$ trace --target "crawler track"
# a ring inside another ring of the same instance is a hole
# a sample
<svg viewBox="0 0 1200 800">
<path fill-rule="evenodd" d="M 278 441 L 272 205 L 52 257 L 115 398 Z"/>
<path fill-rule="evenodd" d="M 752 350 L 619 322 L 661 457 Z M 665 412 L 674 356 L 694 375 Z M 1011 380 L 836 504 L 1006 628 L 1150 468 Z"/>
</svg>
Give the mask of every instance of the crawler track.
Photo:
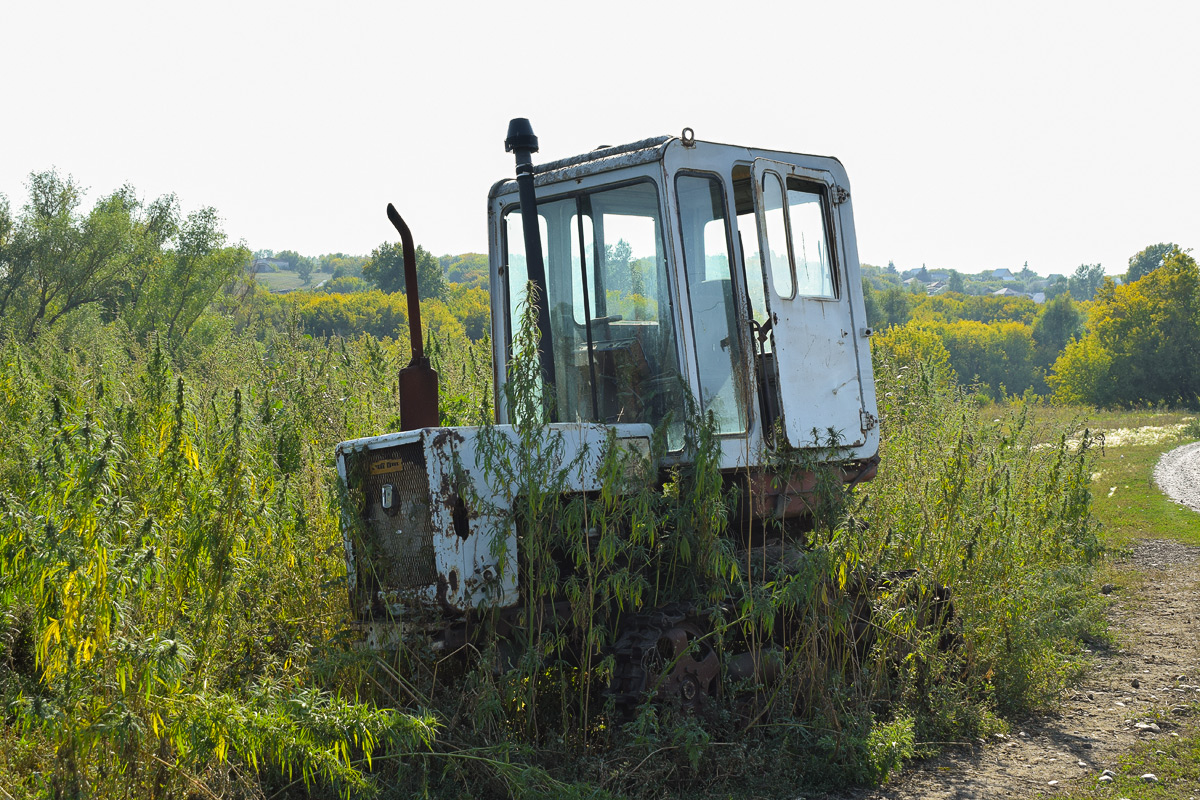
<svg viewBox="0 0 1200 800">
<path fill-rule="evenodd" d="M 619 714 L 630 716 L 641 701 L 649 697 L 666 702 L 675 703 L 688 710 L 698 710 L 708 698 L 715 696 L 719 690 L 721 670 L 717 653 L 707 640 L 708 626 L 705 620 L 695 615 L 693 605 L 676 603 L 626 618 L 622 631 L 612 649 L 615 661 L 613 678 L 607 692 Z"/>
</svg>

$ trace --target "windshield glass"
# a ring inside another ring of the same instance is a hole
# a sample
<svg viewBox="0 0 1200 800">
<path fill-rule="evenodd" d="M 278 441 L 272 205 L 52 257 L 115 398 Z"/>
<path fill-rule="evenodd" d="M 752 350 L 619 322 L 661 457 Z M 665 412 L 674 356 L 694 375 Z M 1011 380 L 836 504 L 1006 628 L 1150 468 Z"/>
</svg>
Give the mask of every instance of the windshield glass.
<svg viewBox="0 0 1200 800">
<path fill-rule="evenodd" d="M 562 422 L 587 421 L 607 423 L 642 422 L 658 425 L 678 403 L 680 380 L 657 187 L 649 180 L 539 203 L 538 210 L 547 283 L 555 373 L 551 420 Z M 508 344 L 512 353 L 513 323 L 526 296 L 528 279 L 519 206 L 505 212 L 506 268 L 509 315 Z"/>
</svg>

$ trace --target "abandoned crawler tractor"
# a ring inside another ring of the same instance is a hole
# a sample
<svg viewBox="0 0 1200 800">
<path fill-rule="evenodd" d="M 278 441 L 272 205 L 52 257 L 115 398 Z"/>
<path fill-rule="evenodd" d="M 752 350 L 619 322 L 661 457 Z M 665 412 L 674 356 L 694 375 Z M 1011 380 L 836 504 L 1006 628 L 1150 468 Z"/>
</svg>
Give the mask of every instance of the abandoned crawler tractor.
<svg viewBox="0 0 1200 800">
<path fill-rule="evenodd" d="M 606 446 L 656 453 L 659 475 L 688 466 L 683 419 L 687 407 L 700 410 L 715 432 L 717 468 L 738 498 L 733 548 L 754 549 L 785 562 L 803 557 L 814 473 L 794 473 L 783 480 L 770 467 L 781 454 L 821 453 L 822 468 L 846 485 L 872 478 L 878 459 L 877 413 L 848 179 L 837 159 L 698 141 L 692 133 L 652 138 L 535 166 L 536 139 L 526 119 L 511 122 L 506 147 L 517 156 L 517 179 L 494 184 L 488 206 L 495 426 L 438 427 L 436 375 L 423 356 L 417 293 L 409 291 L 413 361 L 400 375 L 401 432 L 343 442 L 337 446 L 337 466 L 346 489 L 343 519 L 352 614 L 373 646 L 384 647 L 415 630 L 444 652 L 468 642 L 475 620 L 490 619 L 514 627 L 522 612 L 523 541 L 509 486 L 496 486 L 481 454 L 485 437 L 522 446 L 506 388 L 523 308 L 536 311 L 540 366 L 535 393 L 544 405 L 560 464 L 571 466 L 560 491 L 587 495 L 599 490 Z M 626 609 L 604 651 L 612 660 L 607 692 L 619 704 L 634 704 L 649 694 L 685 702 L 719 691 L 720 676 L 769 680 L 772 660 L 746 643 L 717 654 L 709 644 L 700 647 L 712 609 L 677 601 L 658 607 Z M 407 259 L 415 252 L 407 228 L 389 205 Z M 564 601 L 541 610 L 568 619 Z M 407 287 L 417 286 L 411 260 Z"/>
</svg>

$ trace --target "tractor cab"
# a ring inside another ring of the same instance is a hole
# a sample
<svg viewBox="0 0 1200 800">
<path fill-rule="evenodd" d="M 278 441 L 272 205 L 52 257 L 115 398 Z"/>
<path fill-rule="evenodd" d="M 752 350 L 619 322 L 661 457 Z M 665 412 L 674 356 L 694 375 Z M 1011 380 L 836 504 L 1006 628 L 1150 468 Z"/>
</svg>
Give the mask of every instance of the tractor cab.
<svg viewBox="0 0 1200 800">
<path fill-rule="evenodd" d="M 404 614 L 461 615 L 476 607 L 518 608 L 521 558 L 511 485 L 488 471 L 488 448 L 501 438 L 522 447 L 504 387 L 515 352 L 521 351 L 521 319 L 536 319 L 538 367 L 527 390 L 550 414 L 543 432 L 568 470 L 562 491 L 586 495 L 601 489 L 601 454 L 611 441 L 647 453 L 655 428 L 666 431 L 666 467 L 687 461 L 683 422 L 695 411 L 710 416 L 720 438 L 720 465 L 727 479 L 749 489 L 739 511 L 748 519 L 807 519 L 814 472 L 782 475 L 767 466 L 781 450 L 808 450 L 850 483 L 872 477 L 877 459 L 876 405 L 847 178 L 836 159 L 700 142 L 690 135 L 654 138 L 536 166 L 531 161 L 538 147 L 526 120 L 514 120 L 507 145 L 517 153 L 517 179 L 495 183 L 489 197 L 490 259 L 497 424 L 481 427 L 439 427 L 436 374 L 423 354 L 418 297 L 408 293 L 412 362 L 399 373 L 401 431 L 339 443 L 336 462 L 347 493 L 343 513 L 349 591 L 356 617 L 381 632 Z M 412 236 L 394 208 L 388 214 L 403 239 L 409 287 L 417 284 Z"/>
<path fill-rule="evenodd" d="M 552 422 L 667 425 L 669 450 L 682 448 L 682 419 L 694 397 L 701 413 L 711 414 L 722 439 L 722 466 L 728 469 L 760 465 L 765 449 L 840 446 L 843 459 L 871 461 L 877 451 L 876 408 L 847 177 L 837 159 L 698 142 L 686 128 L 683 137 L 658 137 L 533 167 L 548 327 L 540 334 L 553 359 L 541 372 Z M 499 422 L 509 422 L 503 384 L 531 278 L 518 181 L 508 179 L 493 186 L 489 200 L 494 358 Z"/>
</svg>

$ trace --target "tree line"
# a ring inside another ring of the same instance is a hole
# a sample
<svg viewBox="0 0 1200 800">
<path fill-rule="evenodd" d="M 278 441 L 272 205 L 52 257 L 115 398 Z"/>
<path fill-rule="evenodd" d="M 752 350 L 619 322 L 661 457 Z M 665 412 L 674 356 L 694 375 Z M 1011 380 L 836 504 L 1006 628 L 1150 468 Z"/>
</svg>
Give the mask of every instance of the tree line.
<svg viewBox="0 0 1200 800">
<path fill-rule="evenodd" d="M 145 202 L 128 184 L 100 198 L 86 211 L 82 189 L 74 179 L 52 170 L 30 175 L 27 202 L 17 210 L 0 194 L 0 325 L 25 342 L 82 314 L 119 322 L 141 341 L 155 333 L 172 349 L 180 345 L 215 307 L 222 325 L 279 329 L 290 327 L 314 337 L 344 336 L 406 337 L 408 325 L 402 247 L 385 241 L 365 257 L 337 253 L 308 258 L 292 250 L 250 252 L 243 246 L 230 244 L 212 207 L 184 215 L 174 194 Z M 953 292 L 955 285 L 977 292 L 981 284 L 951 278 L 945 292 L 929 295 L 920 283 L 906 289 L 895 269 L 864 266 L 863 286 L 869 324 L 876 328 L 915 327 L 934 335 L 957 378 L 994 400 L 1031 391 L 1065 402 L 1105 406 L 1144 403 L 1195 405 L 1200 397 L 1200 285 L 1193 256 L 1172 242 L 1150 245 L 1132 256 L 1122 284 L 1106 277 L 1098 265 L 1080 265 L 1072 275 L 1045 288 L 1050 301 L 1039 305 L 1027 297 Z M 417 280 L 430 333 L 448 340 L 483 340 L 490 330 L 487 256 L 476 254 L 437 257 L 417 245 Z M 316 291 L 271 294 L 246 274 L 253 257 L 284 262 L 292 271 L 330 275 Z M 1026 268 L 1015 277 L 1028 283 L 1038 277 Z"/>
<path fill-rule="evenodd" d="M 1121 285 L 1098 269 L 1100 265 L 1082 265 L 1071 278 L 1068 289 L 1041 305 L 1026 297 L 964 294 L 952 291 L 930 296 L 895 286 L 879 291 L 869 275 L 864 276 L 863 285 L 869 323 L 878 329 L 921 329 L 928 357 L 952 370 L 960 382 L 974 384 L 982 394 L 996 400 L 1033 391 L 1063 403 L 1081 403 L 1105 407 L 1153 404 L 1194 407 L 1200 403 L 1200 280 L 1195 259 L 1176 244 L 1159 242 L 1130 257 L 1128 270 Z"/>
<path fill-rule="evenodd" d="M 291 250 L 255 250 L 228 243 L 215 208 L 207 207 L 185 216 L 173 193 L 145 202 L 129 184 L 101 197 L 85 210 L 83 189 L 74 178 L 51 170 L 29 175 L 27 202 L 17 210 L 0 194 L 0 325 L 26 343 L 82 314 L 120 323 L 142 341 L 155 332 L 172 350 L 191 334 L 207 309 L 218 308 L 239 328 L 252 324 L 280 328 L 290 325 L 311 336 L 353 336 L 366 332 L 381 338 L 408 335 L 403 252 L 399 244 L 384 242 L 366 257 L 339 253 L 310 257 Z M 472 254 L 436 258 L 421 246 L 416 246 L 417 278 L 430 331 L 448 338 L 484 339 L 489 329 L 487 256 Z M 279 265 L 298 274 L 308 284 L 314 272 L 328 274 L 321 291 L 273 295 L 254 280 L 254 269 Z"/>
</svg>

